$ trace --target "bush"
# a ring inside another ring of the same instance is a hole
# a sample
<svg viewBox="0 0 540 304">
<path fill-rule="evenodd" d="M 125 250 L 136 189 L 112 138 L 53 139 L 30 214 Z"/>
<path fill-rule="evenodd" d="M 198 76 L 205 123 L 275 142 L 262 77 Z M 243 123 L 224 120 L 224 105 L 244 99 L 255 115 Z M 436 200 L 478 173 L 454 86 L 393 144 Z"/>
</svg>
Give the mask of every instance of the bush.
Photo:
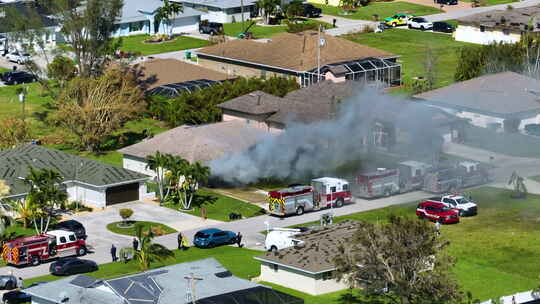
<svg viewBox="0 0 540 304">
<path fill-rule="evenodd" d="M 287 32 L 292 33 L 297 33 L 310 30 L 318 30 L 318 28 L 319 24 L 315 23 L 297 23 L 289 22 L 287 25 Z"/>
<path fill-rule="evenodd" d="M 54 57 L 53 61 L 47 66 L 47 76 L 51 79 L 57 81 L 62 88 L 66 82 L 74 78 L 77 74 L 77 68 L 74 61 L 70 58 L 63 56 L 59 55 Z"/>
<path fill-rule="evenodd" d="M 372 33 L 376 30 L 375 29 L 373 26 L 369 25 L 364 25 L 361 30 L 360 33 Z"/>
<path fill-rule="evenodd" d="M 85 211 L 91 211 L 94 209 L 85 205 L 81 202 L 77 201 L 73 201 L 67 204 L 66 204 L 65 208 L 70 211 L 78 211 L 76 212 Z"/>
<path fill-rule="evenodd" d="M 119 210 L 119 214 L 121 218 L 125 221 L 131 217 L 133 215 L 134 211 L 131 209 L 127 208 L 123 208 Z"/>
<path fill-rule="evenodd" d="M 371 0 L 360 0 L 359 2 L 361 6 L 368 6 L 370 4 Z"/>
</svg>

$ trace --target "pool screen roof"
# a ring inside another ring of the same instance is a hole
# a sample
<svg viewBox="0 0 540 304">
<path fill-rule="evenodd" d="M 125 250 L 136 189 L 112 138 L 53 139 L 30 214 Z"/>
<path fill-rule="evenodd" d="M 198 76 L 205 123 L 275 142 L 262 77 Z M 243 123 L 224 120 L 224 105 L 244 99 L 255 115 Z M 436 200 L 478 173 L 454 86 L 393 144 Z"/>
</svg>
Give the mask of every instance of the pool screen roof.
<svg viewBox="0 0 540 304">
<path fill-rule="evenodd" d="M 188 81 L 184 82 L 174 83 L 163 85 L 147 90 L 147 95 L 160 95 L 168 97 L 174 97 L 179 95 L 183 93 L 192 93 L 203 88 L 209 87 L 221 82 L 217 81 L 205 79 L 200 79 L 196 80 Z"/>
</svg>

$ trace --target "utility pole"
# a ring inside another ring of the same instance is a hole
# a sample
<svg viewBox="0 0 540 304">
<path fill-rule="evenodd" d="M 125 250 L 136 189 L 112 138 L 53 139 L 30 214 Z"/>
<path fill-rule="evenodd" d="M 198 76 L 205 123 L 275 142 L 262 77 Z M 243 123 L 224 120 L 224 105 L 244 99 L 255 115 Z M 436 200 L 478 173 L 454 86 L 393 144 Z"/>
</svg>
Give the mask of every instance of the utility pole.
<svg viewBox="0 0 540 304">
<path fill-rule="evenodd" d="M 242 33 L 246 32 L 245 31 L 244 22 L 244 4 L 243 0 L 241 0 L 241 15 L 242 29 Z"/>
<path fill-rule="evenodd" d="M 318 33 L 317 50 L 317 82 L 321 81 L 320 80 L 320 57 L 321 39 L 321 25 L 319 25 L 318 29 Z"/>
<path fill-rule="evenodd" d="M 186 299 L 186 303 L 196 304 L 197 298 L 196 296 L 195 285 L 197 281 L 203 280 L 204 279 L 195 277 L 193 273 L 191 273 L 190 276 L 186 276 L 184 277 L 187 281 Z"/>
</svg>

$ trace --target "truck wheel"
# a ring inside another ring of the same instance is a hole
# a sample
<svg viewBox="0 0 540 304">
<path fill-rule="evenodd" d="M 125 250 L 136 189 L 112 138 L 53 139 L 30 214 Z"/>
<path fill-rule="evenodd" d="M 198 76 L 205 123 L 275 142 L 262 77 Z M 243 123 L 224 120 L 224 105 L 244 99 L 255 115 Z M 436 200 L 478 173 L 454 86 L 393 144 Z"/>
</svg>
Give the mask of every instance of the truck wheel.
<svg viewBox="0 0 540 304">
<path fill-rule="evenodd" d="M 465 212 L 463 210 L 459 210 L 459 216 L 461 217 L 465 216 Z"/>
<path fill-rule="evenodd" d="M 412 29 L 412 25 L 410 23 L 408 26 L 409 29 Z"/>
<path fill-rule="evenodd" d="M 391 190 L 390 189 L 386 189 L 384 193 L 384 196 L 387 197 L 391 196 Z"/>
<path fill-rule="evenodd" d="M 269 251 L 272 252 L 277 252 L 277 247 L 274 245 L 272 245 Z"/>
<path fill-rule="evenodd" d="M 302 215 L 304 212 L 304 208 L 302 207 L 298 207 L 296 210 L 296 214 L 298 215 Z"/>
<path fill-rule="evenodd" d="M 78 256 L 82 256 L 86 254 L 87 252 L 87 248 L 84 246 L 82 246 L 78 249 L 77 254 Z"/>
<path fill-rule="evenodd" d="M 394 22 L 393 24 L 392 22 L 392 27 L 396 27 L 397 25 L 398 24 Z"/>
<path fill-rule="evenodd" d="M 32 266 L 36 266 L 40 265 L 41 262 L 39 257 L 35 256 L 33 256 L 31 260 L 31 264 Z"/>
<path fill-rule="evenodd" d="M 338 199 L 336 202 L 336 207 L 338 208 L 342 207 L 344 203 L 343 199 Z"/>
</svg>

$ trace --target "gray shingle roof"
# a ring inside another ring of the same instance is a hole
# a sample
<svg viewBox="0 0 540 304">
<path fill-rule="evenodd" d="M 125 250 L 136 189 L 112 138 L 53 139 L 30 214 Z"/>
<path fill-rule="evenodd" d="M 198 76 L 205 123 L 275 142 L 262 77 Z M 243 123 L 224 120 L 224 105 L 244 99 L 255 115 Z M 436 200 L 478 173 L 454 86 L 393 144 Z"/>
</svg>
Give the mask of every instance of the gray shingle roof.
<svg viewBox="0 0 540 304">
<path fill-rule="evenodd" d="M 495 74 L 489 74 L 469 80 L 452 84 L 448 86 L 413 96 L 416 98 L 424 100 L 427 104 L 485 114 L 504 118 L 526 112 L 535 112 L 540 111 L 540 81 L 523 75 L 512 72 L 504 72 Z"/>
<path fill-rule="evenodd" d="M 528 29 L 536 32 L 539 30 L 538 26 L 538 18 L 537 16 L 540 12 L 540 7 L 534 6 L 529 7 L 508 9 L 493 10 L 472 15 L 464 17 L 458 19 L 459 23 L 464 25 L 483 26 L 490 28 L 505 29 L 510 29 L 514 31 L 520 31 L 525 30 L 525 27 L 532 23 L 533 27 Z"/>
<path fill-rule="evenodd" d="M 26 185 L 21 180 L 29 174 L 29 167 L 36 169 L 42 169 L 44 168 L 57 170 L 65 181 L 70 181 L 75 180 L 79 182 L 96 186 L 103 186 L 147 179 L 148 176 L 129 170 L 106 164 L 93 160 L 82 158 L 78 156 L 60 151 L 49 149 L 36 145 L 24 145 L 12 149 L 0 150 L 0 179 L 6 180 L 12 187 L 11 194 L 17 194 L 24 193 L 28 190 Z"/>
<path fill-rule="evenodd" d="M 204 125 L 190 126 L 184 125 L 162 133 L 138 143 L 119 150 L 121 153 L 142 158 L 154 154 L 158 151 L 164 153 L 180 156 L 191 162 L 197 161 L 204 162 L 216 159 L 230 153 L 240 152 L 253 146 L 260 140 L 269 135 L 268 132 L 248 125 L 242 122 L 234 121 L 222 122 Z"/>
<path fill-rule="evenodd" d="M 306 232 L 295 236 L 295 238 L 303 241 L 304 245 L 282 249 L 276 253 L 269 252 L 255 258 L 259 260 L 286 266 L 310 273 L 317 273 L 329 271 L 335 269 L 334 259 L 339 253 L 339 245 L 347 245 L 358 228 L 359 222 L 347 220 L 336 224 L 319 229 Z"/>
<path fill-rule="evenodd" d="M 242 3 L 242 0 L 175 0 L 175 2 L 179 2 L 196 4 L 203 5 L 220 8 L 231 8 L 240 7 Z M 255 4 L 256 0 L 244 0 L 242 5 L 246 6 Z"/>
<path fill-rule="evenodd" d="M 277 112 L 284 101 L 283 99 L 267 93 L 260 91 L 256 91 L 251 93 L 235 98 L 225 102 L 218 105 L 219 108 L 246 113 L 255 115 L 270 114 Z"/>
<path fill-rule="evenodd" d="M 124 5 L 122 9 L 121 16 L 120 20 L 116 23 L 123 23 L 132 22 L 143 21 L 147 20 L 146 16 L 140 11 L 151 14 L 157 9 L 163 5 L 163 2 L 160 0 L 124 0 Z M 201 15 L 202 12 L 192 9 L 193 8 L 184 7 L 183 12 L 175 16 L 175 18 L 179 18 L 191 16 L 196 16 Z"/>
</svg>

